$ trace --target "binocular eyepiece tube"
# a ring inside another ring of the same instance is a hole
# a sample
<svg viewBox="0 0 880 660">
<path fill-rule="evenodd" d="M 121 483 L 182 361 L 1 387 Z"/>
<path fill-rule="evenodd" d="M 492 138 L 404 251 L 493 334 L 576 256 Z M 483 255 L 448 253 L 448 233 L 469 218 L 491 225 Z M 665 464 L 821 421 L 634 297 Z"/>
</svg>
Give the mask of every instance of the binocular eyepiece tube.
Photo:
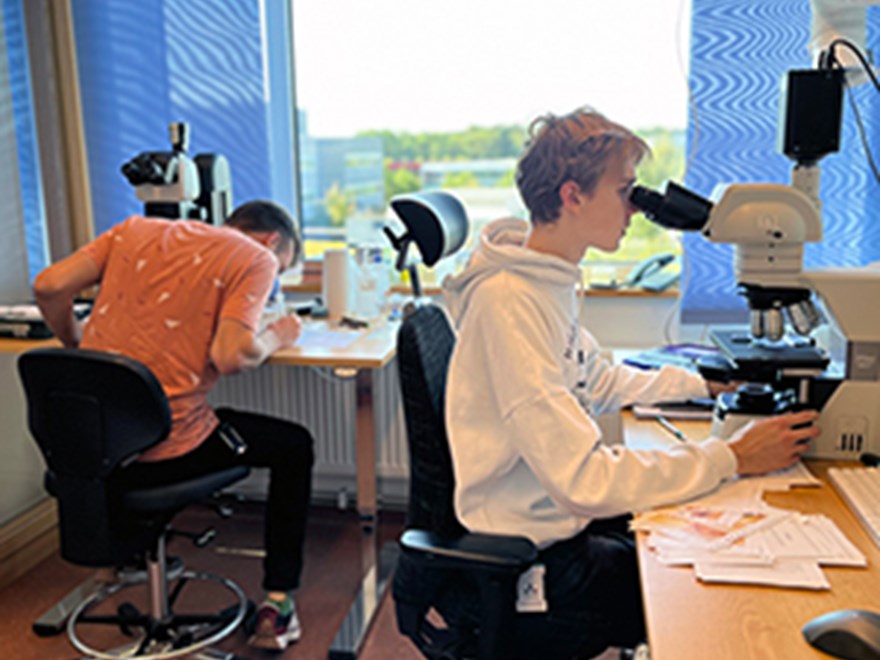
<svg viewBox="0 0 880 660">
<path fill-rule="evenodd" d="M 699 231 L 705 226 L 713 205 L 710 201 L 669 180 L 666 186 L 665 192 L 661 193 L 641 186 L 633 186 L 629 201 L 636 208 L 643 212 L 648 219 L 664 228 L 688 231 Z"/>
</svg>

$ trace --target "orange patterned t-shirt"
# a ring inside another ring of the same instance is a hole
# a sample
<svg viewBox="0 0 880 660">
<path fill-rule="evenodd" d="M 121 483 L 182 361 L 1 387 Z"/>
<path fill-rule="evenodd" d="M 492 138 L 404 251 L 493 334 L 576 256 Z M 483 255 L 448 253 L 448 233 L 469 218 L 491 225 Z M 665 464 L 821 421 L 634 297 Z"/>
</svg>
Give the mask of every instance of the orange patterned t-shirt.
<svg viewBox="0 0 880 660">
<path fill-rule="evenodd" d="M 239 230 L 186 220 L 173 221 L 133 216 L 81 249 L 101 269 L 100 290 L 84 330 L 80 347 L 120 353 L 141 361 L 156 375 L 170 402 L 173 426 L 168 438 L 143 454 L 140 460 L 151 461 L 173 458 L 195 449 L 219 423 L 206 398 L 219 374 L 210 359 L 210 348 L 220 319 L 233 319 L 256 331 L 277 271 L 277 261 L 272 252 Z"/>
</svg>

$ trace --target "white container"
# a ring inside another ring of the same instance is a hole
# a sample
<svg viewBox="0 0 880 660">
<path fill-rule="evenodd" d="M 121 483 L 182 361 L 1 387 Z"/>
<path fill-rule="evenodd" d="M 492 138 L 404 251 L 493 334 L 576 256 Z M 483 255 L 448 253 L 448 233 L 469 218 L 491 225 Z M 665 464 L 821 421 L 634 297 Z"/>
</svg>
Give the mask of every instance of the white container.
<svg viewBox="0 0 880 660">
<path fill-rule="evenodd" d="M 376 292 L 377 281 L 372 269 L 367 265 L 359 266 L 358 287 L 357 302 L 356 306 L 358 318 L 366 320 L 377 318 L 379 311 Z"/>
<path fill-rule="evenodd" d="M 371 253 L 371 261 L 370 268 L 376 281 L 375 294 L 376 303 L 379 316 L 387 316 L 388 306 L 388 296 L 390 288 L 390 278 L 389 267 L 380 248 Z"/>
</svg>

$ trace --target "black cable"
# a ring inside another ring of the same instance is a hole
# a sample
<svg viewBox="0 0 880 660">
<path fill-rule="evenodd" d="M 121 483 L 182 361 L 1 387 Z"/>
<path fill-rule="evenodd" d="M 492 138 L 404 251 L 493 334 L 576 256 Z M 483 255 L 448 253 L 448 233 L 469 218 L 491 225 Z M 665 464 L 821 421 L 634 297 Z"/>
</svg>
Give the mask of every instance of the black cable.
<svg viewBox="0 0 880 660">
<path fill-rule="evenodd" d="M 855 116 L 859 135 L 863 146 L 864 151 L 873 174 L 878 183 L 880 183 L 880 172 L 871 152 L 865 128 L 863 124 L 861 114 L 855 101 L 853 91 L 848 84 L 844 83 L 850 103 Z"/>
<path fill-rule="evenodd" d="M 837 46 L 844 46 L 855 54 L 877 91 L 880 92 L 880 84 L 867 59 L 856 45 L 845 39 L 840 38 L 832 40 L 827 49 L 820 53 L 818 65 L 819 69 L 829 69 L 835 66 L 843 68 L 835 53 Z M 856 119 L 857 128 L 862 145 L 871 170 L 876 180 L 880 183 L 880 172 L 870 150 L 870 146 L 860 112 L 855 101 L 853 90 L 846 81 L 846 77 L 844 75 L 844 85 L 852 109 Z"/>
<path fill-rule="evenodd" d="M 854 53 L 860 62 L 863 68 L 868 75 L 877 90 L 880 91 L 880 84 L 865 56 L 857 46 L 846 39 L 839 38 L 833 40 L 826 51 L 829 54 L 825 61 L 829 68 L 835 65 L 841 66 L 835 54 L 835 50 L 838 45 L 844 46 Z"/>
</svg>

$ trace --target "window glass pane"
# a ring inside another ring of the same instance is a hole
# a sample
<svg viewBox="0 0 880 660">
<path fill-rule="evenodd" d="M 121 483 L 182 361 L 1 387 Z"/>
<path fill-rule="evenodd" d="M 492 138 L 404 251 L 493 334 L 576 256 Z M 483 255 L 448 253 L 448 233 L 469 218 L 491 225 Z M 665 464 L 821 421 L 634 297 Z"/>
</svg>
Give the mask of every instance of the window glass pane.
<svg viewBox="0 0 880 660">
<path fill-rule="evenodd" d="M 696 110 L 689 123 L 689 152 L 693 146 L 694 157 L 687 174 L 686 185 L 702 195 L 709 196 L 717 184 L 732 182 L 789 183 L 793 163 L 778 151 L 777 138 L 781 76 L 788 70 L 813 67 L 808 49 L 811 20 L 809 0 L 768 0 L 758 3 L 720 3 L 715 0 L 693 0 L 693 47 L 691 57 L 691 79 Z M 840 151 L 821 159 L 820 197 L 822 201 L 823 241 L 805 245 L 804 267 L 860 266 L 880 259 L 880 223 L 872 221 L 880 198 L 880 189 L 867 160 L 851 102 L 858 106 L 866 138 L 876 158 L 880 128 L 880 98 L 871 85 L 862 85 L 844 96 Z M 699 234 L 689 234 L 684 238 L 688 264 L 683 281 L 682 321 L 691 323 L 747 321 L 746 301 L 736 293 L 732 246 L 709 243 Z M 866 10 L 868 47 L 876 54 L 880 45 L 880 7 Z"/>
<path fill-rule="evenodd" d="M 0 229 L 4 238 L 3 260 L 0 266 L 0 299 L 9 302 L 30 299 L 30 285 L 37 273 L 46 265 L 47 253 L 42 192 L 34 122 L 25 30 L 21 0 L 5 0 L 0 7 L 0 151 L 4 156 L 0 165 Z"/>
<path fill-rule="evenodd" d="M 539 3 L 451 0 L 438 1 L 378 0 L 363 3 L 343 0 L 296 0 L 293 9 L 303 215 L 309 255 L 316 256 L 336 241 L 385 243 L 378 229 L 392 215 L 386 203 L 395 193 L 443 187 L 462 198 L 476 231 L 486 222 L 508 215 L 526 216 L 512 180 L 528 122 L 549 111 L 562 115 L 587 104 L 644 135 L 654 145 L 654 159 L 641 169 L 644 181 L 653 185 L 682 175 L 687 107 L 686 74 L 681 53 L 687 53 L 688 2 L 679 0 L 592 2 L 548 0 Z M 619 254 L 588 254 L 588 258 L 637 260 L 657 250 L 679 250 L 676 238 L 637 217 Z"/>
<path fill-rule="evenodd" d="M 120 172 L 121 166 L 142 151 L 170 151 L 168 124 L 181 120 L 191 128 L 190 156 L 213 152 L 226 156 L 231 169 L 233 206 L 254 198 L 269 198 L 294 211 L 294 203 L 289 21 L 286 2 L 251 0 L 163 0 L 156 2 L 122 2 L 118 0 L 78 0 L 72 4 L 96 233 L 101 232 L 132 214 L 144 211 L 131 186 Z"/>
</svg>

